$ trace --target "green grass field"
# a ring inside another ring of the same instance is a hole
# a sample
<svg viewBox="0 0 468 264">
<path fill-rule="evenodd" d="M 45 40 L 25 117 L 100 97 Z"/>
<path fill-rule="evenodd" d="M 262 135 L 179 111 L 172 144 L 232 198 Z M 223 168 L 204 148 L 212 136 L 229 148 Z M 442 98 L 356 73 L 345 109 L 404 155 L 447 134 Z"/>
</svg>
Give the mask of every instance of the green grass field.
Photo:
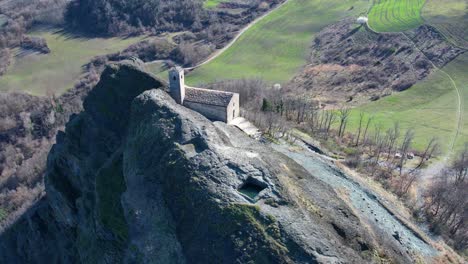
<svg viewBox="0 0 468 264">
<path fill-rule="evenodd" d="M 421 10 L 426 0 L 372 0 L 373 4 L 368 15 L 369 20 L 368 25 L 374 30 L 378 32 L 399 32 L 411 29 L 423 24 L 424 22 L 421 16 Z"/>
<path fill-rule="evenodd" d="M 422 13 L 424 20 L 429 24 L 437 28 L 448 40 L 457 45 L 466 49 L 468 49 L 468 17 L 467 13 L 468 9 L 468 1 L 464 0 L 444 0 L 442 5 L 439 0 L 427 0 Z"/>
<path fill-rule="evenodd" d="M 407 129 L 412 128 L 415 132 L 415 141 L 414 147 L 420 149 L 424 148 L 425 144 L 434 136 L 438 138 L 444 152 L 450 150 L 454 139 L 456 136 L 455 149 L 461 148 L 468 139 L 468 109 L 465 109 L 464 105 L 468 105 L 468 76 L 465 71 L 468 65 L 468 55 L 463 55 L 458 58 L 447 65 L 442 70 L 451 76 L 460 93 L 462 106 L 462 120 L 460 128 L 460 132 L 457 136 L 458 120 L 458 99 L 457 92 L 449 77 L 441 71 L 434 72 L 425 80 L 417 84 L 411 88 L 403 92 L 392 95 L 375 102 L 353 109 L 349 125 L 350 131 L 357 130 L 359 114 L 362 110 L 368 116 L 374 116 L 374 124 L 380 125 L 384 131 L 392 126 L 394 122 L 398 121 L 402 129 Z"/>
<path fill-rule="evenodd" d="M 368 2 L 364 0 L 292 0 L 266 17 L 251 28 L 231 47 L 219 57 L 207 64 L 195 70 L 187 76 L 187 80 L 190 85 L 196 85 L 213 82 L 223 79 L 235 79 L 260 77 L 272 83 L 288 81 L 306 62 L 310 44 L 314 35 L 326 26 L 346 16 L 356 16 L 367 9 Z"/>
<path fill-rule="evenodd" d="M 204 3 L 204 7 L 208 9 L 211 9 L 217 7 L 220 3 L 228 1 L 226 0 L 206 0 Z"/>
<path fill-rule="evenodd" d="M 71 88 L 82 72 L 82 66 L 90 61 L 94 56 L 107 54 L 119 51 L 136 42 L 142 39 L 143 37 L 122 39 L 116 38 L 79 38 L 61 33 L 55 30 L 44 30 L 32 32 L 30 35 L 39 36 L 45 38 L 51 50 L 51 54 L 41 55 L 36 53 L 24 55 L 20 55 L 20 49 L 16 50 L 17 56 L 5 75 L 0 77 L 0 91 L 23 91 L 37 95 L 43 95 L 49 91 L 59 94 Z"/>
</svg>

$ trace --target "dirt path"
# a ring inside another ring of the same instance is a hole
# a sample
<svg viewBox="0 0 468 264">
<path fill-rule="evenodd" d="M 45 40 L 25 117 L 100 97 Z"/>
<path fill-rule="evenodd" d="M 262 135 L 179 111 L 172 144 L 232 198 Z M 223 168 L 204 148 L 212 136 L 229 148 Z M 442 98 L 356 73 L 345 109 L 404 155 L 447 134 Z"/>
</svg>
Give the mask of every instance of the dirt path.
<svg viewBox="0 0 468 264">
<path fill-rule="evenodd" d="M 457 98 L 457 106 L 456 121 L 454 133 L 451 143 L 450 143 L 448 152 L 438 161 L 430 164 L 421 174 L 421 177 L 418 178 L 417 191 L 417 197 L 420 198 L 420 195 L 426 188 L 434 178 L 441 172 L 443 168 L 449 161 L 454 152 L 456 142 L 460 134 L 463 127 L 463 96 L 461 91 L 457 84 L 450 74 L 445 71 L 437 66 L 433 61 L 429 59 L 426 55 L 412 40 L 412 39 L 403 32 L 399 33 L 408 39 L 415 49 L 416 49 L 429 61 L 436 71 L 439 71 L 449 79 L 451 84 L 453 88 L 456 92 Z M 377 32 L 373 29 L 367 24 L 367 27 L 372 31 L 378 34 L 386 34 L 384 33 Z"/>
<path fill-rule="evenodd" d="M 422 51 L 405 33 L 400 33 L 404 36 L 413 44 L 414 48 L 418 50 L 431 64 L 437 71 L 439 71 L 445 75 L 450 81 L 457 94 L 458 107 L 457 108 L 457 122 L 456 127 L 455 134 L 450 145 L 450 150 L 447 154 L 446 156 L 449 157 L 452 155 L 456 141 L 459 135 L 462 128 L 463 122 L 463 106 L 462 95 L 460 90 L 453 78 L 451 77 L 452 76 L 440 68 L 422 52 Z"/>
<path fill-rule="evenodd" d="M 291 0 L 285 0 L 285 1 L 274 8 L 268 11 L 264 14 L 251 22 L 239 31 L 236 35 L 226 46 L 221 49 L 217 50 L 208 57 L 208 58 L 196 65 L 191 67 L 184 68 L 184 70 L 189 71 L 193 70 L 212 61 L 221 55 L 235 43 L 245 32 L 257 23 L 276 10 L 277 10 Z M 166 60 L 154 60 L 156 61 L 151 61 L 144 64 L 148 65 L 161 62 L 166 62 Z"/>
<path fill-rule="evenodd" d="M 463 104 L 462 95 L 460 89 L 450 74 L 449 74 L 437 66 L 433 61 L 428 58 L 424 52 L 415 44 L 411 38 L 407 36 L 404 32 L 399 32 L 411 42 L 414 48 L 416 49 L 429 61 L 436 71 L 439 71 L 447 77 L 450 81 L 453 87 L 457 94 L 457 105 L 458 103 L 457 112 L 457 119 L 456 117 L 457 122 L 456 127 L 452 141 L 449 146 L 449 150 L 443 159 L 451 158 L 450 157 L 453 153 L 456 142 L 460 133 L 462 129 L 463 123 Z M 378 32 L 373 29 L 368 22 L 366 24 L 369 30 L 377 34 L 385 34 L 389 32 Z"/>
<path fill-rule="evenodd" d="M 285 1 L 256 19 L 251 22 L 237 33 L 235 37 L 224 47 L 223 48 L 216 51 L 212 54 L 205 60 L 197 65 L 192 67 L 184 68 L 186 71 L 190 71 L 195 69 L 208 63 L 220 56 L 222 54 L 234 44 L 243 34 L 253 26 L 270 14 L 275 11 L 282 7 L 284 5 L 289 2 L 289 0 L 285 0 Z"/>
<path fill-rule="evenodd" d="M 422 202 L 421 196 L 434 179 L 436 177 L 439 175 L 450 160 L 451 157 L 454 153 L 455 145 L 463 126 L 463 105 L 462 94 L 460 89 L 450 74 L 435 65 L 417 46 L 406 34 L 402 33 L 406 38 L 408 38 L 415 48 L 423 54 L 426 58 L 436 70 L 444 74 L 450 81 L 457 95 L 457 102 L 458 106 L 457 109 L 456 128 L 454 132 L 454 135 L 450 144 L 449 150 L 439 161 L 431 163 L 428 167 L 423 170 L 420 177 L 418 177 L 416 185 L 416 195 L 418 203 Z"/>
</svg>

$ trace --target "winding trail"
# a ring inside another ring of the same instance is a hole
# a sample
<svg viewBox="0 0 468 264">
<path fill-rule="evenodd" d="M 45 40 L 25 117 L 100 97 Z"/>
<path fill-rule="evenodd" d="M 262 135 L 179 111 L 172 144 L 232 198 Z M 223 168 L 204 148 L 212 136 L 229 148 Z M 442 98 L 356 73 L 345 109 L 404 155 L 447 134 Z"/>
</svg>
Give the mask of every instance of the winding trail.
<svg viewBox="0 0 468 264">
<path fill-rule="evenodd" d="M 451 84 L 453 88 L 456 92 L 457 98 L 457 106 L 456 121 L 454 133 L 453 137 L 449 146 L 449 150 L 445 154 L 439 161 L 432 163 L 426 168 L 423 171 L 417 181 L 418 181 L 416 192 L 417 199 L 420 204 L 422 202 L 421 195 L 433 180 L 433 179 L 439 175 L 449 161 L 455 150 L 455 146 L 458 138 L 463 128 L 463 107 L 464 109 L 462 91 L 450 74 L 440 68 L 430 59 L 426 55 L 414 42 L 410 37 L 403 32 L 400 32 L 404 37 L 408 39 L 415 49 L 416 49 L 429 61 L 436 71 L 438 71 L 444 75 L 449 79 Z M 378 32 L 375 30 L 367 23 L 368 29 L 377 34 L 385 34 L 391 32 Z M 448 42 L 453 43 L 435 27 L 434 27 Z M 428 23 L 424 20 L 425 24 L 430 24 Z M 453 46 L 459 47 L 457 44 Z"/>
<path fill-rule="evenodd" d="M 227 45 L 222 48 L 217 50 L 213 53 L 207 58 L 203 61 L 196 65 L 191 67 L 184 68 L 185 71 L 191 71 L 212 61 L 221 55 L 233 45 L 237 42 L 242 35 L 253 26 L 270 14 L 283 6 L 287 3 L 289 2 L 289 0 L 285 0 L 285 1 L 265 13 L 261 16 L 252 21 L 239 31 L 236 35 Z M 149 65 L 156 63 L 165 62 L 168 60 L 156 60 L 148 62 L 144 64 Z"/>
<path fill-rule="evenodd" d="M 447 157 L 450 157 L 453 153 L 455 145 L 463 125 L 463 104 L 462 95 L 460 90 L 453 78 L 452 78 L 450 74 L 438 67 L 433 61 L 429 59 L 423 51 L 413 42 L 411 38 L 406 35 L 406 34 L 402 32 L 400 33 L 404 36 L 413 44 L 414 48 L 418 50 L 431 64 L 437 71 L 439 71 L 445 75 L 450 81 L 453 87 L 457 94 L 458 107 L 457 108 L 457 122 L 456 127 L 455 134 L 450 145 L 450 150 L 447 154 Z"/>
<path fill-rule="evenodd" d="M 456 142 L 462 129 L 463 123 L 463 105 L 462 94 L 459 88 L 453 78 L 445 71 L 440 68 L 430 59 L 426 55 L 414 42 L 414 41 L 403 32 L 399 32 L 401 34 L 411 42 L 414 48 L 418 50 L 431 64 L 435 69 L 445 75 L 450 81 L 457 95 L 457 105 L 458 103 L 457 112 L 457 119 L 456 117 L 457 122 L 453 137 L 449 147 L 449 150 L 443 160 L 448 160 L 452 154 L 453 154 Z M 398 33 L 398 32 L 379 32 L 371 27 L 368 20 L 366 24 L 367 28 L 373 32 L 377 34 Z M 443 36 L 448 40 L 449 39 L 436 28 L 434 27 L 437 31 L 439 33 Z M 373 5 L 373 1 L 369 8 L 367 13 L 368 15 Z M 426 24 L 430 24 L 422 17 L 421 13 L 421 17 Z M 453 46 L 459 47 L 457 44 Z M 454 43 L 448 41 L 452 44 Z"/>
<path fill-rule="evenodd" d="M 270 14 L 283 6 L 287 3 L 289 2 L 289 0 L 285 0 L 285 1 L 278 5 L 261 16 L 252 21 L 246 26 L 239 31 L 236 35 L 226 46 L 221 49 L 219 49 L 212 54 L 205 60 L 198 64 L 194 66 L 186 68 L 184 68 L 184 70 L 189 71 L 193 70 L 208 63 L 212 61 L 221 55 L 235 43 L 243 34 L 253 26 Z"/>
</svg>

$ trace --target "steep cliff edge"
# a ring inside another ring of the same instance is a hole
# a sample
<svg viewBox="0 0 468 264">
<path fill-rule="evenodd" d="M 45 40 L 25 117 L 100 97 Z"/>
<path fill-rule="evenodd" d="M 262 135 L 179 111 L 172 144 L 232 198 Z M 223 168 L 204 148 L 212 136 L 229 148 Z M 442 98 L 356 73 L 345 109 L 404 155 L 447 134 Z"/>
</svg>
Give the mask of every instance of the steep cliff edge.
<svg viewBox="0 0 468 264">
<path fill-rule="evenodd" d="M 124 63 L 109 65 L 102 75 L 101 80 L 85 101 L 85 111 L 71 118 L 65 132 L 58 135 L 56 144 L 49 155 L 46 182 L 47 196 L 14 225 L 0 236 L 0 263 L 281 263 L 362 263 L 373 262 L 376 250 L 381 250 L 382 242 L 369 236 L 366 227 L 333 190 L 287 157 L 249 138 L 237 129 L 218 122 L 213 123 L 197 113 L 176 104 L 163 90 L 165 83 L 142 71 L 135 65 Z M 399 255 L 397 261 L 406 262 L 408 256 L 394 247 L 393 252 Z M 304 180 L 313 185 L 315 190 L 305 190 L 301 184 Z"/>
</svg>

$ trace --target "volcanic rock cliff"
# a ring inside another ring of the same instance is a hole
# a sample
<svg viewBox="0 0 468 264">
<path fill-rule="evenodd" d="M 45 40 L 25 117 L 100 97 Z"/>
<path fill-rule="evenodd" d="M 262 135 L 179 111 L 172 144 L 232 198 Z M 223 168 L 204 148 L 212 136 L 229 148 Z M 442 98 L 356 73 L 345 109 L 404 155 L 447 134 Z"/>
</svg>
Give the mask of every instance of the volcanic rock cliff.
<svg viewBox="0 0 468 264">
<path fill-rule="evenodd" d="M 83 112 L 71 118 L 64 133 L 58 135 L 56 144 L 49 155 L 46 182 L 46 197 L 26 214 L 14 225 L 0 236 L 0 263 L 365 263 L 372 262 L 380 246 L 368 233 L 362 222 L 334 191 L 287 157 L 248 137 L 236 128 L 218 122 L 212 123 L 201 115 L 175 103 L 164 90 L 166 84 L 130 63 L 108 65 L 99 83 L 85 100 Z M 255 199 L 239 192 L 239 188 L 247 185 L 260 192 Z M 303 180 L 313 184 L 315 190 L 306 190 L 300 185 Z M 404 253 L 399 253 L 404 262 Z"/>
</svg>

